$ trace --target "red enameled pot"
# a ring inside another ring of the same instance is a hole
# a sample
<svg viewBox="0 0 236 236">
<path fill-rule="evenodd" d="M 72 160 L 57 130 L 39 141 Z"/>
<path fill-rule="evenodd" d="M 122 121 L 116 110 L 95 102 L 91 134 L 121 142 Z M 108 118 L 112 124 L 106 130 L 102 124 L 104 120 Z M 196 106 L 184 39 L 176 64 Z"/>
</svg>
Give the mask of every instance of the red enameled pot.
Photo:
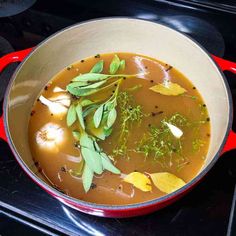
<svg viewBox="0 0 236 236">
<path fill-rule="evenodd" d="M 0 137 L 7 141 L 19 164 L 29 177 L 46 191 L 63 203 L 80 211 L 90 214 L 107 217 L 128 217 L 146 214 L 167 206 L 185 194 L 201 180 L 211 168 L 221 154 L 236 147 L 236 134 L 231 130 L 232 120 L 232 100 L 228 85 L 222 71 L 228 70 L 236 74 L 236 63 L 231 62 L 211 55 L 198 44 L 187 36 L 163 25 L 148 21 L 128 18 L 104 18 L 90 21 L 74 25 L 59 32 L 46 39 L 36 47 L 8 54 L 0 58 L 0 72 L 9 64 L 13 62 L 21 62 L 12 77 L 6 92 L 4 100 L 4 113 L 0 120 Z M 38 171 L 33 162 L 28 143 L 28 125 L 29 115 L 33 104 L 39 93 L 44 86 L 57 72 L 76 61 L 98 53 L 105 53 L 108 52 L 131 52 L 146 55 L 160 60 L 173 66 L 179 70 L 191 80 L 201 93 L 207 106 L 211 120 L 211 137 L 209 151 L 204 165 L 196 177 L 180 189 L 163 197 L 146 202 L 122 206 L 115 206 L 90 203 L 70 197 L 58 191 L 48 184 Z"/>
</svg>

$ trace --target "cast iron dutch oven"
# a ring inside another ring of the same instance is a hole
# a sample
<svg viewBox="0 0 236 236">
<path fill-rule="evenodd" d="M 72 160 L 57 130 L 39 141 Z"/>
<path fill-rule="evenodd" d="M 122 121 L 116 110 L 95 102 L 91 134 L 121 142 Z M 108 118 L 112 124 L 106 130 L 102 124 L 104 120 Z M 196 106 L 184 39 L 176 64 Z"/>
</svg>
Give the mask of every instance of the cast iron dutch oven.
<svg viewBox="0 0 236 236">
<path fill-rule="evenodd" d="M 53 35 L 34 48 L 8 54 L 0 59 L 0 71 L 8 64 L 15 61 L 22 61 L 16 70 L 12 77 L 5 95 L 4 104 L 4 114 L 1 120 L 1 135 L 8 143 L 18 162 L 22 168 L 30 177 L 35 182 L 50 194 L 65 204 L 86 213 L 106 217 L 128 217 L 146 214 L 157 210 L 172 203 L 185 194 L 202 179 L 215 163 L 222 153 L 236 147 L 236 134 L 231 130 L 232 120 L 232 103 L 230 91 L 222 70 L 229 70 L 236 73 L 236 64 L 217 57 L 212 56 L 198 44 L 188 37 L 166 26 L 149 21 L 126 18 L 106 18 L 89 21 L 71 26 Z M 56 73 L 77 60 L 88 57 L 97 53 L 105 53 L 108 52 L 129 52 L 142 54 L 158 59 L 175 67 L 191 80 L 201 93 L 207 106 L 211 120 L 211 137 L 209 151 L 204 165 L 196 177 L 179 190 L 165 196 L 146 202 L 121 206 L 94 204 L 70 197 L 58 191 L 48 184 L 40 174 L 34 164 L 28 143 L 28 124 L 30 112 L 33 104 L 41 90 Z"/>
</svg>

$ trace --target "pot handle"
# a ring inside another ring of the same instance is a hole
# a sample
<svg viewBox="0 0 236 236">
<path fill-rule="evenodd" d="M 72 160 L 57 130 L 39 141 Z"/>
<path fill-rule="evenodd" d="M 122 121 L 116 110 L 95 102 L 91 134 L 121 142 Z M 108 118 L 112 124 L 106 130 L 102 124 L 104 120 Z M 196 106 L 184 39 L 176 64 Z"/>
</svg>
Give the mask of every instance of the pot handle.
<svg viewBox="0 0 236 236">
<path fill-rule="evenodd" d="M 8 65 L 11 63 L 16 62 L 20 62 L 31 52 L 33 48 L 28 48 L 23 50 L 15 52 L 14 52 L 7 54 L 4 56 L 0 58 L 0 72 Z"/>
<path fill-rule="evenodd" d="M 27 49 L 15 52 L 10 53 L 0 58 L 0 74 L 5 67 L 11 63 L 16 62 L 20 62 L 31 52 L 33 48 L 27 48 Z M 6 133 L 5 133 L 3 117 L 2 115 L 0 118 L 0 138 L 6 141 L 7 141 Z"/>
<path fill-rule="evenodd" d="M 232 72 L 236 74 L 236 63 L 217 57 L 213 55 L 211 56 L 221 69 L 223 71 L 227 70 L 228 71 Z M 224 153 L 233 149 L 236 148 L 236 134 L 232 129 L 229 134 L 228 138 L 224 147 L 222 153 Z"/>
<path fill-rule="evenodd" d="M 226 71 L 224 70 L 230 71 L 236 74 L 236 63 L 234 62 L 229 61 L 218 57 L 213 55 L 211 55 L 214 60 L 218 65 L 220 67 L 222 71 Z"/>
</svg>

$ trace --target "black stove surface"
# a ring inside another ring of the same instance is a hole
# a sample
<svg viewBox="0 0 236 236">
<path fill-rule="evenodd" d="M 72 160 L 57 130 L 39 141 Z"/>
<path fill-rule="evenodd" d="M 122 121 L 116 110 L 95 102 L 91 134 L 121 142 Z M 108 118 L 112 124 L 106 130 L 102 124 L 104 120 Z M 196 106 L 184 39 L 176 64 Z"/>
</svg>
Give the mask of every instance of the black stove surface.
<svg viewBox="0 0 236 236">
<path fill-rule="evenodd" d="M 224 154 L 201 183 L 186 196 L 171 206 L 149 215 L 140 217 L 125 219 L 110 219 L 100 218 L 80 213 L 63 205 L 34 184 L 25 174 L 17 164 L 7 144 L 0 140 L 0 235 L 37 235 L 41 234 L 60 235 L 64 234 L 73 235 L 179 235 L 226 235 L 228 227 L 230 213 L 236 179 L 236 150 Z M 9 52 L 22 49 L 36 45 L 46 37 L 59 30 L 72 24 L 93 18 L 115 16 L 127 16 L 150 20 L 163 23 L 189 35 L 199 42 L 211 53 L 231 60 L 236 61 L 236 29 L 234 25 L 236 18 L 235 6 L 228 1 L 221 8 L 222 2 L 218 1 L 183 1 L 179 0 L 169 1 L 153 1 L 149 0 L 143 1 L 132 0 L 108 1 L 74 1 L 70 0 L 64 1 L 56 1 L 38 1 L 29 9 L 15 16 L 0 18 L 0 57 Z M 0 75 L 0 99 L 2 100 L 5 88 L 10 77 L 16 67 L 16 63 L 7 67 Z M 11 218 L 15 221 L 26 225 L 25 234 L 21 232 L 19 228 L 15 226 L 6 227 L 3 222 L 6 217 Z M 226 76 L 230 86 L 234 102 L 236 101 L 236 76 L 227 72 Z M 234 120 L 234 131 L 236 126 L 236 122 Z"/>
</svg>

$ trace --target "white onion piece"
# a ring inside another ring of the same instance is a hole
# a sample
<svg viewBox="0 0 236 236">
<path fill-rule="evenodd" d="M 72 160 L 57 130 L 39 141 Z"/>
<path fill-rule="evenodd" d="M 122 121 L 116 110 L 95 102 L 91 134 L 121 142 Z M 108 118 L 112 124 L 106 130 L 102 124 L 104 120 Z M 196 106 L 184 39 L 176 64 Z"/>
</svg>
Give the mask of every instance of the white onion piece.
<svg viewBox="0 0 236 236">
<path fill-rule="evenodd" d="M 68 108 L 62 103 L 58 101 L 52 101 L 48 99 L 47 99 L 43 96 L 41 95 L 39 98 L 40 102 L 48 107 L 51 113 L 56 114 L 65 114 L 67 112 Z"/>
<path fill-rule="evenodd" d="M 67 91 L 57 86 L 55 87 L 54 87 L 53 91 L 54 93 L 61 92 L 65 92 Z"/>
<path fill-rule="evenodd" d="M 36 143 L 43 148 L 48 149 L 54 149 L 54 151 L 58 151 L 58 150 L 57 146 L 63 142 L 64 138 L 64 130 L 59 125 L 52 123 L 48 123 L 42 127 L 36 134 Z"/>
<path fill-rule="evenodd" d="M 55 97 L 51 97 L 50 100 L 51 101 L 62 104 L 63 105 L 67 107 L 69 107 L 71 103 L 70 96 L 69 94 L 61 94 Z"/>
<path fill-rule="evenodd" d="M 177 138 L 179 138 L 183 135 L 183 131 L 181 130 L 177 127 L 169 123 L 165 122 L 164 122 L 168 127 L 173 135 Z"/>
</svg>

